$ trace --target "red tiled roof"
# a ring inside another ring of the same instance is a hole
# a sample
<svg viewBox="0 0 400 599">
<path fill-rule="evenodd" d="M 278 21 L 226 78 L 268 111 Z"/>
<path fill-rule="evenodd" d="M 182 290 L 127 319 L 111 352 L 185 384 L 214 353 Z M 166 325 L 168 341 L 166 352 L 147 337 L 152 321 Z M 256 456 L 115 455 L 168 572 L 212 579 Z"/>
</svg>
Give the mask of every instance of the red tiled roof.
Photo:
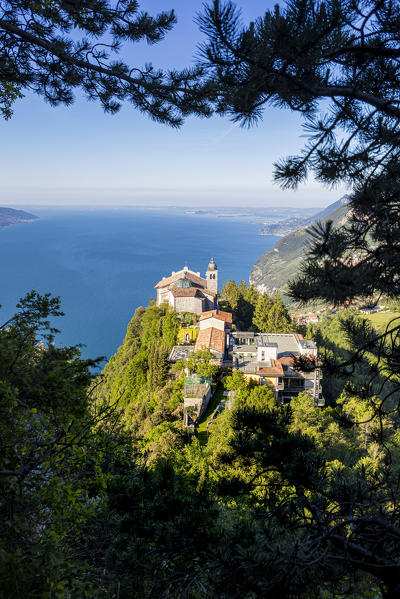
<svg viewBox="0 0 400 599">
<path fill-rule="evenodd" d="M 284 365 L 295 366 L 299 358 L 300 357 L 282 357 L 277 359 L 279 362 Z M 315 356 L 310 355 L 312 356 L 302 355 L 302 360 L 306 361 L 308 360 L 313 366 L 315 362 Z M 322 365 L 322 361 L 318 358 L 317 359 L 317 366 L 321 366 Z"/>
<path fill-rule="evenodd" d="M 198 351 L 201 349 L 207 349 L 219 351 L 220 353 L 224 353 L 225 349 L 225 335 L 224 331 L 211 327 L 206 329 L 199 331 L 195 346 L 195 350 Z"/>
<path fill-rule="evenodd" d="M 205 320 L 205 319 L 213 317 L 223 321 L 227 323 L 232 323 L 232 314 L 227 312 L 222 311 L 218 309 L 214 310 L 213 310 L 205 312 L 200 316 L 200 320 Z"/>
<path fill-rule="evenodd" d="M 257 374 L 269 375 L 282 376 L 284 375 L 282 365 L 278 362 L 280 361 L 271 360 L 272 367 L 264 367 L 260 368 L 257 370 Z"/>
<path fill-rule="evenodd" d="M 268 376 L 283 376 L 283 371 L 281 372 L 278 368 L 268 367 L 263 367 L 265 368 L 261 368 L 256 371 L 256 374 Z"/>
<path fill-rule="evenodd" d="M 155 286 L 155 288 L 162 288 L 167 287 L 175 282 L 182 277 L 182 274 L 189 280 L 196 285 L 202 288 L 206 288 L 206 280 L 201 278 L 189 271 L 181 270 L 173 275 L 158 282 Z"/>
<path fill-rule="evenodd" d="M 282 357 L 278 358 L 278 360 L 281 364 L 288 365 L 293 365 L 294 363 L 294 358 L 292 357 L 286 356 L 288 357 Z"/>
</svg>

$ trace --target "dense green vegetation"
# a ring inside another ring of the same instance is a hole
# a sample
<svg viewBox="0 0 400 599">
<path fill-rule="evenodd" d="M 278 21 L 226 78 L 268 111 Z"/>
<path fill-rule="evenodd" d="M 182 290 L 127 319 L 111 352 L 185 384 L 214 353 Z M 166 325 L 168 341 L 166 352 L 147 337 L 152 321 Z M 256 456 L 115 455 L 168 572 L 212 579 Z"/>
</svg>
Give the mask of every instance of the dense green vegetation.
<svg viewBox="0 0 400 599">
<path fill-rule="evenodd" d="M 116 406 L 121 415 L 121 420 L 138 441 L 141 450 L 150 456 L 167 452 L 177 444 L 182 443 L 182 428 L 183 408 L 182 403 L 183 379 L 170 380 L 168 359 L 170 351 L 175 343 L 179 324 L 178 318 L 166 305 L 159 308 L 151 304 L 146 310 L 141 307 L 137 309 L 128 327 L 124 343 L 106 365 L 100 378 L 95 381 L 94 396 L 101 402 Z"/>
<path fill-rule="evenodd" d="M 232 406 L 214 420 L 205 444 L 185 438 L 182 427 L 182 376 L 170 379 L 166 359 L 178 332 L 177 316 L 164 307 L 138 308 L 131 322 L 123 345 L 98 377 L 91 374 L 98 362 L 81 359 L 78 347 L 56 348 L 51 321 L 61 313 L 58 299 L 31 293 L 19 303 L 17 315 L 0 328 L 0 593 L 8 599 L 153 598 L 271 599 L 396 599 L 400 596 L 399 409 L 400 326 L 396 321 L 381 332 L 353 313 L 330 317 L 308 333 L 316 336 L 322 349 L 325 394 L 330 396 L 330 406 L 320 411 L 305 392 L 284 406 L 276 403 L 269 388 L 247 384 L 239 372 L 224 376 L 223 387 L 236 393 Z M 0 112 L 7 117 L 22 87 L 32 88 L 53 103 L 72 101 L 71 88 L 79 86 L 113 113 L 126 98 L 155 119 L 177 125 L 188 112 L 208 114 L 210 97 L 218 111 L 248 123 L 260 117 L 265 103 L 288 107 L 305 115 L 310 141 L 302 154 L 277 163 L 275 177 L 285 187 L 295 187 L 311 170 L 324 182 L 348 181 L 355 185 L 348 221 L 339 229 L 328 222 L 316 228 L 298 279 L 289 284 L 291 296 L 298 301 L 318 300 L 340 304 L 353 299 L 385 296 L 397 303 L 400 289 L 399 212 L 400 173 L 399 154 L 399 4 L 394 2 L 292 0 L 284 10 L 277 7 L 244 28 L 233 5 L 215 1 L 198 20 L 209 40 L 202 49 L 211 82 L 196 85 L 203 69 L 164 74 L 148 66 L 133 80 L 124 64 L 112 62 L 96 42 L 112 32 L 111 51 L 118 51 L 120 39 L 158 41 L 175 21 L 172 12 L 154 18 L 138 13 L 138 3 L 121 2 L 111 12 L 107 3 L 6 3 L 0 30 L 3 65 Z M 238 328 L 292 327 L 279 298 L 264 298 L 251 286 L 229 282 L 223 294 Z M 95 40 L 74 45 L 67 36 L 72 29 L 87 32 Z M 193 371 L 212 368 L 211 362 L 201 354 L 190 361 Z"/>
<path fill-rule="evenodd" d="M 239 285 L 232 280 L 228 280 L 225 284 L 222 290 L 222 296 L 221 307 L 225 310 L 233 312 L 233 322 L 237 330 L 247 331 L 246 330 L 265 332 L 268 331 L 272 333 L 287 332 L 295 332 L 295 327 L 291 320 L 288 312 L 284 305 L 278 292 L 275 292 L 272 298 L 267 294 L 260 293 L 254 285 L 247 285 L 243 279 Z"/>
<path fill-rule="evenodd" d="M 0 330 L 1 371 L 0 474 L 2 480 L 0 578 L 3 597 L 106 598 L 206 597 L 227 599 L 283 596 L 288 598 L 363 597 L 390 597 L 396 583 L 375 563 L 382 560 L 396 573 L 396 528 L 388 523 L 387 537 L 378 544 L 373 534 L 379 518 L 389 520 L 397 510 L 396 489 L 399 465 L 398 413 L 375 420 L 369 398 L 362 400 L 338 381 L 336 405 L 320 411 L 305 392 L 288 405 L 277 405 L 269 388 L 247 384 L 240 373 L 226 373 L 216 399 L 222 399 L 223 388 L 235 392 L 232 408 L 223 410 L 202 437 L 188 442 L 182 428 L 183 378 L 169 379 L 164 360 L 178 329 L 177 316 L 165 307 L 138 308 L 130 322 L 123 345 L 105 367 L 101 377 L 90 374 L 95 362 L 81 360 L 78 348 L 56 348 L 53 344 L 54 333 L 47 320 L 61 314 L 58 300 L 32 294 L 22 301 L 16 317 Z M 339 317 L 332 317 L 320 326 L 321 345 L 343 355 L 351 349 L 343 347 Z M 193 359 L 192 370 L 211 365 L 202 353 Z M 355 558 L 345 558 L 350 537 Z M 365 523 L 352 529 L 352 520 Z"/>
<path fill-rule="evenodd" d="M 362 317 L 370 321 L 374 327 L 379 329 L 383 329 L 391 322 L 395 319 L 400 317 L 400 312 L 377 312 L 379 313 L 366 314 L 362 314 Z"/>
</svg>

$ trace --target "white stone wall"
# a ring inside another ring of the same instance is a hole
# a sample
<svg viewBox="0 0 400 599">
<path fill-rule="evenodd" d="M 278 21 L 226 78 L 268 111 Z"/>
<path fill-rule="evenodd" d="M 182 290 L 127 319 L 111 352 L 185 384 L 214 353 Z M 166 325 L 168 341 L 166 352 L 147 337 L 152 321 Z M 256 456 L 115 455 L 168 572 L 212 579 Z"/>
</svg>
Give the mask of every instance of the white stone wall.
<svg viewBox="0 0 400 599">
<path fill-rule="evenodd" d="M 159 305 L 163 303 L 167 303 L 171 304 L 171 294 L 167 288 L 163 288 L 161 289 L 157 289 L 157 305 Z"/>
<path fill-rule="evenodd" d="M 204 320 L 200 320 L 199 323 L 199 330 L 203 330 L 211 327 L 224 331 L 224 321 L 211 317 Z"/>
<path fill-rule="evenodd" d="M 176 312 L 189 312 L 197 314 L 202 314 L 202 302 L 200 298 L 194 297 L 175 297 L 175 303 L 174 308 Z"/>
<path fill-rule="evenodd" d="M 299 350 L 301 355 L 316 356 L 317 356 L 317 348 L 308 348 L 302 347 L 302 346 L 299 342 Z"/>
<path fill-rule="evenodd" d="M 260 362 L 268 361 L 272 359 L 275 360 L 277 359 L 277 346 L 258 346 L 257 349 L 257 360 Z"/>
</svg>

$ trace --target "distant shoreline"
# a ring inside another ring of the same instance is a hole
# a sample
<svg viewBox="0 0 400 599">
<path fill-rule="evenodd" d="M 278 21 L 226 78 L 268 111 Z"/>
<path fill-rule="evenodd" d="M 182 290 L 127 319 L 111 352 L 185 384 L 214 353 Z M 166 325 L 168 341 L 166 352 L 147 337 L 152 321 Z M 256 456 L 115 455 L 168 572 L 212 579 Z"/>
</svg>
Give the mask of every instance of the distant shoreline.
<svg viewBox="0 0 400 599">
<path fill-rule="evenodd" d="M 22 210 L 17 210 L 10 208 L 4 207 L 0 207 L 0 229 L 4 229 L 17 224 L 22 223 L 32 222 L 38 219 L 39 217 L 30 213 L 26 212 Z"/>
<path fill-rule="evenodd" d="M 262 236 L 268 236 L 279 237 L 283 237 L 287 236 L 285 234 L 273 233 L 265 233 L 261 231 L 258 234 Z"/>
</svg>

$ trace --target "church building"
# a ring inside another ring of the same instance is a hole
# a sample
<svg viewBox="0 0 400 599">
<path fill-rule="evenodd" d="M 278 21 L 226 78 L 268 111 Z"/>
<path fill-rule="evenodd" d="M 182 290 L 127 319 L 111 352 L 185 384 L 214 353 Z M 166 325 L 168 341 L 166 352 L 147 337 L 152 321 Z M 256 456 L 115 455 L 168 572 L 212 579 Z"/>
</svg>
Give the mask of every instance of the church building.
<svg viewBox="0 0 400 599">
<path fill-rule="evenodd" d="M 173 272 L 170 277 L 165 277 L 154 286 L 157 291 L 157 305 L 164 303 L 168 303 L 177 312 L 188 312 L 199 314 L 210 310 L 214 310 L 218 308 L 217 296 L 218 286 L 218 270 L 217 266 L 212 258 L 208 266 L 205 279 L 200 276 L 200 272 L 191 271 L 186 265 L 181 271 Z"/>
</svg>

